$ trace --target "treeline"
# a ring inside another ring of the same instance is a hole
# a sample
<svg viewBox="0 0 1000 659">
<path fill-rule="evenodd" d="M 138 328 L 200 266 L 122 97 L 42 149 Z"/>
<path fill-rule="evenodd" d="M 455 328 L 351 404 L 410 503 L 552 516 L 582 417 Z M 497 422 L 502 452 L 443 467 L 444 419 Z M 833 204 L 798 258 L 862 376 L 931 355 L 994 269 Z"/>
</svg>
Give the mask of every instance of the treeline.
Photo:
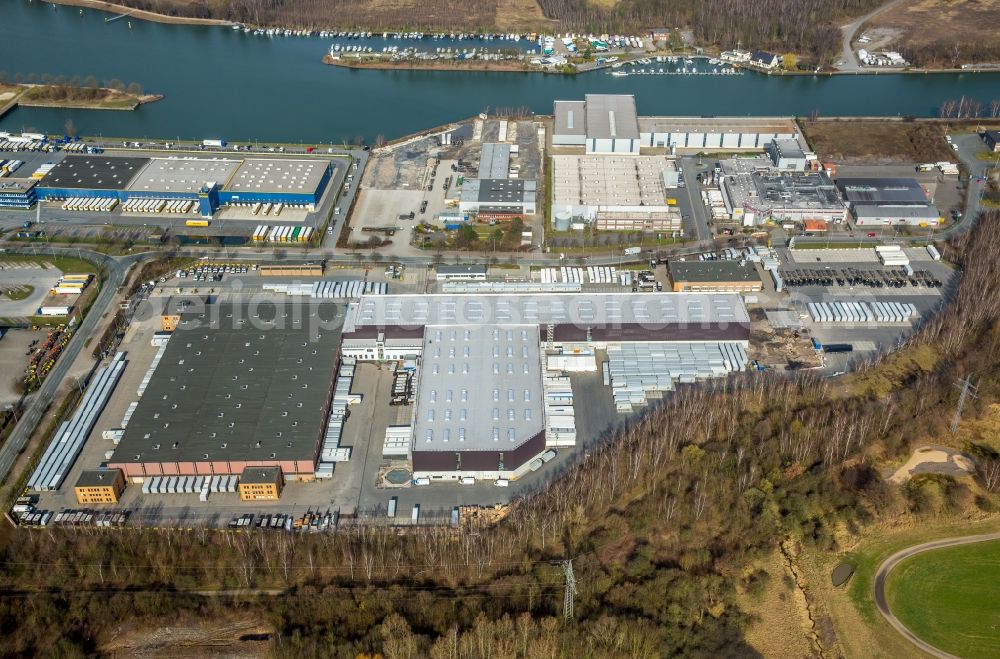
<svg viewBox="0 0 1000 659">
<path fill-rule="evenodd" d="M 24 74 L 19 72 L 12 74 L 0 69 L 0 84 L 12 83 L 16 84 L 45 85 L 50 91 L 46 91 L 46 98 L 56 97 L 73 100 L 78 99 L 92 100 L 101 97 L 108 89 L 119 92 L 132 94 L 138 96 L 143 94 L 143 86 L 137 82 L 125 83 L 117 78 L 100 81 L 94 76 L 72 76 L 30 73 Z"/>
<path fill-rule="evenodd" d="M 908 61 L 915 66 L 929 68 L 957 68 L 967 64 L 995 63 L 1000 61 L 1000 44 L 988 41 L 954 39 L 938 41 L 927 44 L 913 46 L 903 43 L 894 45 L 889 49 L 895 49 Z"/>
<path fill-rule="evenodd" d="M 938 114 L 941 118 L 971 119 L 976 118 L 995 118 L 1000 117 L 1000 97 L 985 104 L 973 98 L 963 96 L 958 99 L 947 100 L 939 107 Z"/>
<path fill-rule="evenodd" d="M 699 44 L 713 44 L 725 48 L 735 48 L 739 43 L 745 48 L 774 50 L 780 53 L 789 51 L 811 55 L 815 63 L 827 63 L 839 52 L 841 35 L 836 23 L 848 17 L 862 14 L 881 4 L 880 0 L 726 0 L 707 2 L 697 0 L 623 0 L 609 7 L 583 0 L 538 0 L 545 14 L 558 20 L 563 27 L 590 31 L 635 32 L 654 27 L 689 26 Z"/>
<path fill-rule="evenodd" d="M 314 29 L 339 27 L 344 28 L 379 30 L 398 29 L 458 29 L 470 31 L 489 28 L 496 23 L 497 0 L 426 0 L 417 7 L 406 3 L 376 3 L 368 0 L 225 0 L 208 4 L 200 2 L 187 3 L 168 0 L 124 0 L 124 5 L 167 15 L 220 19 L 260 26 L 276 26 Z"/>
<path fill-rule="evenodd" d="M 553 21 L 535 28 L 542 29 L 638 34 L 652 28 L 691 27 L 699 44 L 735 48 L 741 42 L 743 47 L 800 53 L 810 56 L 810 64 L 828 64 L 840 50 L 840 31 L 836 24 L 848 17 L 859 15 L 881 4 L 882 0 L 719 0 L 712 2 L 697 0 L 621 0 L 611 5 L 583 0 L 537 0 L 544 15 Z M 498 22 L 497 11 L 510 11 L 499 7 L 499 0 L 426 0 L 417 8 L 407 3 L 377 3 L 367 0 L 228 0 L 210 3 L 167 0 L 122 0 L 126 5 L 159 13 L 222 19 L 257 25 L 274 25 L 315 29 L 332 27 L 379 30 L 394 29 L 442 29 L 493 30 Z"/>
</svg>

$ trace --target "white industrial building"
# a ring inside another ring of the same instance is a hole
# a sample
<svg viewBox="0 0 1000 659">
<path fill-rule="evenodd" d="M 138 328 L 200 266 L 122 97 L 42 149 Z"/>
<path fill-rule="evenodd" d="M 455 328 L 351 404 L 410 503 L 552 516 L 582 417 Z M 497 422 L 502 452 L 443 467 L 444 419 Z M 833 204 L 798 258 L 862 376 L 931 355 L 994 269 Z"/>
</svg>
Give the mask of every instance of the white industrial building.
<svg viewBox="0 0 1000 659">
<path fill-rule="evenodd" d="M 678 185 L 678 175 L 675 162 L 663 156 L 557 155 L 552 157 L 552 215 L 556 230 L 564 230 L 589 224 L 600 230 L 678 231 L 681 227 L 681 216 L 675 205 L 669 204 L 670 190 Z"/>
<path fill-rule="evenodd" d="M 890 226 L 899 225 L 922 226 L 937 224 L 941 221 L 940 213 L 929 200 L 926 192 L 919 182 L 911 178 L 847 178 L 837 178 L 837 185 L 844 197 L 858 226 Z"/>
<path fill-rule="evenodd" d="M 702 151 L 738 151 L 761 152 L 774 140 L 799 140 L 799 131 L 792 118 L 738 118 L 664 117 L 641 117 L 639 121 L 641 142 L 644 147 L 665 148 L 674 153 L 696 153 Z"/>
<path fill-rule="evenodd" d="M 725 173 L 725 168 L 720 183 L 726 209 L 732 220 L 740 222 L 745 226 L 758 226 L 769 221 L 799 223 L 809 220 L 820 220 L 832 223 L 842 222 L 846 219 L 847 211 L 834 185 L 825 172 L 810 173 L 772 173 L 757 171 Z"/>
<path fill-rule="evenodd" d="M 763 151 L 775 140 L 793 140 L 800 146 L 804 141 L 793 118 L 711 117 L 637 117 L 634 96 L 589 94 L 584 101 L 554 101 L 554 127 L 552 142 L 554 146 L 573 146 L 584 147 L 587 154 L 625 154 L 638 155 L 641 148 L 665 148 L 675 153 L 694 153 L 702 151 Z"/>
<path fill-rule="evenodd" d="M 492 217 L 501 218 L 536 214 L 536 205 L 537 185 L 534 180 L 504 179 L 467 179 L 463 182 L 459 202 L 459 210 L 464 213 L 477 213 L 480 220 Z"/>
<path fill-rule="evenodd" d="M 366 296 L 348 306 L 342 335 L 341 356 L 366 361 L 416 360 L 416 399 L 410 427 L 410 458 L 414 478 L 436 480 L 517 478 L 537 468 L 547 447 L 574 445 L 576 438 L 572 391 L 566 373 L 598 369 L 595 350 L 607 350 L 611 360 L 605 363 L 605 383 L 612 388 L 617 411 L 629 412 L 680 383 L 721 376 L 746 368 L 750 320 L 739 294 L 681 293 L 515 294 Z M 399 426 L 393 430 L 396 455 L 402 455 Z"/>
<path fill-rule="evenodd" d="M 805 171 L 809 158 L 797 140 L 786 138 L 774 138 L 765 148 L 773 163 L 776 168 L 783 171 Z"/>
<path fill-rule="evenodd" d="M 554 106 L 555 126 L 551 142 L 556 146 L 584 146 L 586 154 L 639 154 L 641 143 L 634 95 L 617 95 L 587 94 L 584 101 L 555 101 Z"/>
</svg>

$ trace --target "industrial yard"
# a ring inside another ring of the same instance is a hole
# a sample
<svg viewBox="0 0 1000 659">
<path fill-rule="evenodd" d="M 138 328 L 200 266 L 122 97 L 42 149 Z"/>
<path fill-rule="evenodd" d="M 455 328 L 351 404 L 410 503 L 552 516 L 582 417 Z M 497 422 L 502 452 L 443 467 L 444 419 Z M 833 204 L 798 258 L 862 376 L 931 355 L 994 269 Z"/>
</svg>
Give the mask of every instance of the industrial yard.
<svg viewBox="0 0 1000 659">
<path fill-rule="evenodd" d="M 471 246 L 455 239 L 461 227 L 473 227 L 480 246 L 500 247 L 486 239 L 486 235 L 517 220 L 523 223 L 525 231 L 536 237 L 503 246 L 505 251 L 515 251 L 539 245 L 542 229 L 537 207 L 537 190 L 543 168 L 538 124 L 530 120 L 478 119 L 454 124 L 433 133 L 376 149 L 362 180 L 358 202 L 350 219 L 350 230 L 342 238 L 343 246 L 381 246 L 380 253 L 391 256 L 420 256 L 433 249 L 467 249 Z"/>
<path fill-rule="evenodd" d="M 962 189 L 949 164 L 877 165 L 823 163 L 791 121 L 638 117 L 632 97 L 588 95 L 583 101 L 557 101 L 554 123 L 481 117 L 376 149 L 364 168 L 329 159 L 280 159 L 222 152 L 191 155 L 69 153 L 48 163 L 23 155 L 44 213 L 106 214 L 123 227 L 140 218 L 188 230 L 238 226 L 251 251 L 195 262 L 147 284 L 141 310 L 81 393 L 84 400 L 39 458 L 28 481 L 30 523 L 176 525 L 326 530 L 348 517 L 389 524 L 450 524 L 473 509 L 492 510 L 536 489 L 605 433 L 680 389 L 747 371 L 812 371 L 831 377 L 892 349 L 944 303 L 954 284 L 954 271 L 933 245 L 894 242 L 940 225 L 961 202 Z M 0 312 L 41 308 L 39 287 L 54 295 L 73 295 L 83 285 L 70 275 L 13 262 L 1 272 L 15 295 L 0 302 Z M 370 249 L 381 260 L 346 264 L 328 254 L 286 256 L 270 249 L 318 241 L 358 254 Z M 545 246 L 598 243 L 619 247 L 601 261 L 544 254 Z M 510 252 L 508 263 L 447 262 L 427 256 L 444 250 Z M 645 235 L 699 241 L 667 252 L 627 243 Z M 93 227 L 47 222 L 46 230 L 86 237 Z M 340 187 L 360 194 L 354 207 L 335 206 Z M 544 196 L 546 156 L 553 190 Z M 329 231 L 317 232 L 323 214 L 331 216 Z"/>
</svg>

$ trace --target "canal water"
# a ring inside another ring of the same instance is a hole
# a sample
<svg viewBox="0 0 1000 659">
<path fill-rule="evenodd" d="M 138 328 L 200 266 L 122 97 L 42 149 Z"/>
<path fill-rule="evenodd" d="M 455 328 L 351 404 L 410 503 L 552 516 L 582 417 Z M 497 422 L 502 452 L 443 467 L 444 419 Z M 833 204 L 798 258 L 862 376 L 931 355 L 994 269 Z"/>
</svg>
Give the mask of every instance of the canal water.
<svg viewBox="0 0 1000 659">
<path fill-rule="evenodd" d="M 393 138 L 492 109 L 526 107 L 538 113 L 551 113 L 553 99 L 577 99 L 588 93 L 634 93 L 640 114 L 740 116 L 751 115 L 901 115 L 934 116 L 942 102 L 964 96 L 987 102 L 1000 96 L 1000 73 L 778 77 L 755 74 L 724 76 L 631 75 L 614 77 L 603 71 L 567 76 L 520 73 L 349 70 L 320 63 L 334 39 L 314 37 L 260 37 L 223 27 L 175 26 L 123 19 L 107 23 L 108 13 L 25 0 L 1 0 L 0 5 L 0 40 L 4 45 L 0 68 L 12 79 L 15 73 L 76 76 L 141 83 L 147 92 L 165 94 L 165 100 L 128 112 L 17 108 L 0 121 L 2 130 L 60 132 L 70 118 L 81 134 L 143 138 L 215 138 L 316 144 Z M 437 43 L 433 46 L 458 45 L 468 47 L 476 42 Z"/>
</svg>

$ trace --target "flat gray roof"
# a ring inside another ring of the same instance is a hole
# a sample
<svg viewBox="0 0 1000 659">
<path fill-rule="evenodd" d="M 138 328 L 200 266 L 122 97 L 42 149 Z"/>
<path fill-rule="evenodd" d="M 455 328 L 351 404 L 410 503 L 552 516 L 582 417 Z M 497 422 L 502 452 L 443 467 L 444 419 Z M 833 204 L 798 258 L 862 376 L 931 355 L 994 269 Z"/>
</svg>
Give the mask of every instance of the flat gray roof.
<svg viewBox="0 0 1000 659">
<path fill-rule="evenodd" d="M 793 118 L 718 117 L 640 117 L 638 121 L 642 133 L 748 133 L 784 135 L 796 135 L 798 131 Z"/>
<path fill-rule="evenodd" d="M 124 190 L 140 170 L 149 162 L 150 158 L 89 155 L 67 155 L 40 181 L 40 186 L 48 188 L 113 190 Z"/>
<path fill-rule="evenodd" d="M 153 158 L 136 176 L 129 185 L 127 189 L 134 192 L 170 192 L 197 193 L 205 183 L 212 182 L 221 186 L 225 184 L 240 165 L 241 161 L 222 158 L 173 157 L 175 158 Z"/>
<path fill-rule="evenodd" d="M 832 182 L 825 172 L 811 173 L 795 173 L 783 172 L 779 174 L 753 174 L 753 180 L 759 197 L 772 208 L 831 209 L 843 208 L 843 204 Z"/>
<path fill-rule="evenodd" d="M 650 206 L 651 211 L 667 206 L 667 196 L 663 173 L 676 171 L 676 164 L 664 156 L 626 156 L 609 154 L 605 155 L 552 155 L 552 201 L 554 205 L 571 205 Z"/>
<path fill-rule="evenodd" d="M 585 98 L 586 106 L 586 132 L 588 139 L 636 139 L 640 138 L 634 96 L 629 95 L 586 94 Z"/>
<path fill-rule="evenodd" d="M 277 482 L 280 471 L 278 467 L 247 467 L 241 472 L 240 482 L 244 484 L 273 484 Z"/>
<path fill-rule="evenodd" d="M 539 325 L 577 323 L 582 327 L 594 327 L 633 324 L 654 326 L 677 323 L 697 324 L 710 323 L 748 323 L 749 319 L 742 299 L 738 294 L 724 293 L 622 293 L 456 294 L 430 294 L 363 296 L 358 302 L 349 304 L 343 331 L 349 334 L 363 327 L 378 326 L 422 327 L 428 325 L 441 325 L 469 327 L 498 324 L 518 324 Z"/>
<path fill-rule="evenodd" d="M 97 487 L 112 486 L 117 478 L 121 475 L 121 469 L 93 469 L 82 471 L 74 487 Z"/>
<path fill-rule="evenodd" d="M 495 143 L 484 143 L 482 147 L 478 172 L 478 179 L 507 179 L 509 174 L 510 159 L 511 149 L 509 144 Z"/>
<path fill-rule="evenodd" d="M 940 218 L 940 214 L 936 207 L 928 204 L 922 205 L 907 204 L 903 205 L 895 204 L 858 204 L 853 207 L 854 215 L 859 218 L 877 218 L 886 217 L 890 218 L 923 219 L 936 221 Z"/>
<path fill-rule="evenodd" d="M 330 161 L 321 160 L 268 159 L 246 158 L 225 186 L 225 190 L 233 192 L 262 193 L 284 193 L 311 194 L 317 190 Z"/>
<path fill-rule="evenodd" d="M 761 280 L 754 267 L 748 264 L 742 265 L 737 261 L 668 261 L 668 268 L 672 280 L 676 282 L 754 282 Z"/>
<path fill-rule="evenodd" d="M 314 460 L 325 418 L 340 337 L 337 314 L 343 305 L 308 305 L 297 320 L 296 310 L 288 303 L 210 305 L 199 311 L 184 313 L 115 453 L 115 462 L 202 462 L 206 460 Z M 318 318 L 331 319 L 319 324 Z"/>
<path fill-rule="evenodd" d="M 482 264 L 439 264 L 435 267 L 438 274 L 481 274 L 485 275 L 487 272 L 487 266 Z"/>
<path fill-rule="evenodd" d="M 0 177 L 0 194 L 7 193 L 23 193 L 31 190 L 39 181 L 35 179 L 31 178 Z"/>
<path fill-rule="evenodd" d="M 845 199 L 852 204 L 904 203 L 920 205 L 928 203 L 927 196 L 919 182 L 912 178 L 846 178 L 842 177 L 837 179 L 836 183 L 844 195 Z"/>
<path fill-rule="evenodd" d="M 555 120 L 554 135 L 576 135 L 581 136 L 586 135 L 586 101 L 570 101 L 556 100 L 554 104 L 554 116 Z"/>
<path fill-rule="evenodd" d="M 536 182 L 532 180 L 506 179 L 466 179 L 463 184 L 460 199 L 465 202 L 476 202 L 490 204 L 502 204 L 513 205 L 535 201 L 536 189 Z"/>
<path fill-rule="evenodd" d="M 511 450 L 543 431 L 540 341 L 537 327 L 525 325 L 483 325 L 465 328 L 431 324 L 425 331 L 417 391 L 414 427 L 414 451 Z"/>
<path fill-rule="evenodd" d="M 804 158 L 805 154 L 797 140 L 785 138 L 776 138 L 771 141 L 779 157 L 790 158 Z"/>
</svg>

